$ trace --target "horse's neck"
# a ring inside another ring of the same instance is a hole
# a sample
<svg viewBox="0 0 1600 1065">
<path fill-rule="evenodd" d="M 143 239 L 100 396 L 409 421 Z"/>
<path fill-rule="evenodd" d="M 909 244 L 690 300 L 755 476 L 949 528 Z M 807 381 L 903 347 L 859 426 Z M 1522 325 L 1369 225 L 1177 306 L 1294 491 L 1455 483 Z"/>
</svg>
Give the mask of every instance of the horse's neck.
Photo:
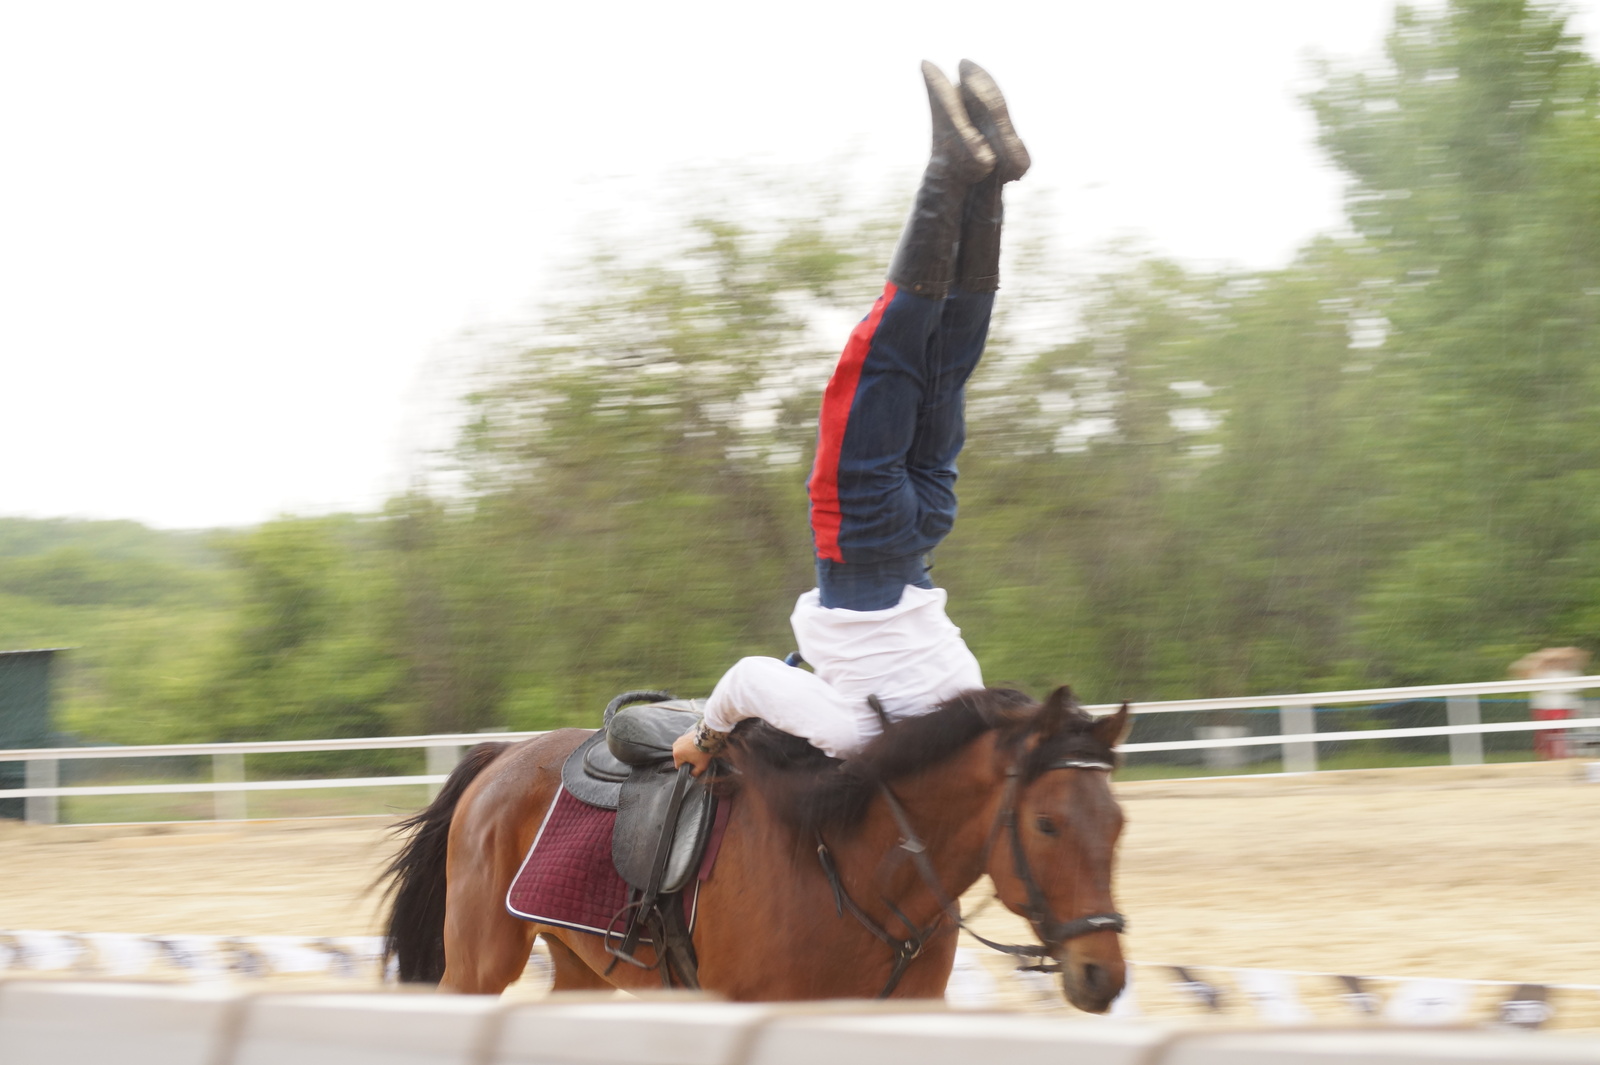
<svg viewBox="0 0 1600 1065">
<path fill-rule="evenodd" d="M 925 875 L 899 846 L 903 833 L 886 799 L 877 799 L 842 865 L 848 864 L 871 876 L 875 893 L 901 904 L 908 899 L 930 903 L 936 911 L 941 902 L 955 900 L 981 876 L 1004 785 L 1003 770 L 998 764 L 993 733 L 982 735 L 957 756 L 923 772 L 894 782 L 890 787 L 905 812 L 911 830 L 926 847 L 929 867 L 937 874 L 942 899 L 934 899 L 924 883 Z"/>
</svg>

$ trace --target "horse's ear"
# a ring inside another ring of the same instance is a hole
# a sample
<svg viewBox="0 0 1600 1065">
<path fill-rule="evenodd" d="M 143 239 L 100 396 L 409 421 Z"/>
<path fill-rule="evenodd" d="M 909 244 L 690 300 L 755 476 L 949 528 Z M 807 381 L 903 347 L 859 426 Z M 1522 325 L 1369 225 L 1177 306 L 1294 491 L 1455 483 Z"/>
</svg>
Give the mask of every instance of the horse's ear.
<svg viewBox="0 0 1600 1065">
<path fill-rule="evenodd" d="M 1074 713 L 1076 705 L 1076 701 L 1069 687 L 1064 685 L 1057 688 L 1049 695 L 1034 719 L 1033 730 L 1042 739 L 1047 739 L 1056 734 Z"/>
<path fill-rule="evenodd" d="M 1095 738 L 1112 748 L 1116 748 L 1124 742 L 1131 728 L 1131 719 L 1130 704 L 1124 702 L 1116 713 L 1097 719 L 1091 730 Z"/>
</svg>

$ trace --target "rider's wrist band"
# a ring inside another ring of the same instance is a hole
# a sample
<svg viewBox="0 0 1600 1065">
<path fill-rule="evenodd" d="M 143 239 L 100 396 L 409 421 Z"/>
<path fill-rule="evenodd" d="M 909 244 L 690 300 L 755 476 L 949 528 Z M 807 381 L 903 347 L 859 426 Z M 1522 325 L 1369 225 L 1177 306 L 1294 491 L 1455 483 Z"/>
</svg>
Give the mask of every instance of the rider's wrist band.
<svg viewBox="0 0 1600 1065">
<path fill-rule="evenodd" d="M 708 728 L 703 719 L 695 725 L 692 735 L 692 741 L 697 750 L 709 754 L 715 754 L 723 748 L 727 741 L 728 734 Z"/>
</svg>

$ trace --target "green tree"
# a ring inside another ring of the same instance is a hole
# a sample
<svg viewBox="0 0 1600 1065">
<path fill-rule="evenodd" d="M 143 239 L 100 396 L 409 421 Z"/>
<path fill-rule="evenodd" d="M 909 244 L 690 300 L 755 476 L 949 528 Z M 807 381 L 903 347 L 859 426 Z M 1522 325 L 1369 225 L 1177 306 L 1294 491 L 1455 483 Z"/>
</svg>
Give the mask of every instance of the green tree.
<svg viewBox="0 0 1600 1065">
<path fill-rule="evenodd" d="M 652 684 L 702 695 L 740 653 L 784 654 L 793 644 L 785 623 L 792 598 L 811 584 L 802 482 L 812 445 L 815 402 L 834 358 L 836 338 L 819 333 L 815 322 L 868 304 L 886 253 L 882 228 L 860 223 L 821 190 L 778 190 L 791 215 L 765 220 L 724 209 L 692 215 L 679 240 L 644 262 L 597 254 L 578 275 L 572 297 L 546 314 L 538 340 L 487 367 L 454 461 L 469 494 L 458 506 L 413 499 L 396 511 L 410 647 L 417 650 L 427 723 L 591 724 L 599 707 L 617 691 Z"/>
<path fill-rule="evenodd" d="M 395 647 L 396 591 L 392 556 L 384 550 L 380 530 L 370 521 L 339 517 L 320 519 L 282 519 L 225 540 L 224 548 L 242 575 L 244 592 L 232 633 L 195 705 L 196 729 L 215 740 L 385 735 L 407 717 L 406 663 Z"/>
<path fill-rule="evenodd" d="M 1385 68 L 1334 75 L 1311 99 L 1322 123 L 1324 144 L 1352 177 L 1351 218 L 1393 271 L 1390 359 L 1408 379 L 1414 408 L 1394 427 L 1408 450 L 1401 483 L 1414 543 L 1389 571 L 1376 575 L 1360 621 L 1375 675 L 1392 681 L 1499 673 L 1509 658 L 1539 643 L 1596 640 L 1573 622 L 1591 608 L 1596 518 L 1593 457 L 1599 443 L 1592 415 L 1600 395 L 1595 361 L 1597 253 L 1600 249 L 1591 163 L 1597 157 L 1595 64 L 1579 50 L 1560 10 L 1512 0 L 1459 0 L 1440 13 L 1399 12 Z"/>
</svg>

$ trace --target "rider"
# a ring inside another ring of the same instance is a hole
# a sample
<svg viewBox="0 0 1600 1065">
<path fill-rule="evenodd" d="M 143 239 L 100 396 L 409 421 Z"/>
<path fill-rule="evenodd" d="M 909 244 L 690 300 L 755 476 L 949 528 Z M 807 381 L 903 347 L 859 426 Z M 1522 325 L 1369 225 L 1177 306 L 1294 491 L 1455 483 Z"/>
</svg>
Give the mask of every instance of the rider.
<svg viewBox="0 0 1600 1065">
<path fill-rule="evenodd" d="M 800 596 L 790 620 L 801 653 L 814 674 L 765 657 L 742 658 L 721 678 L 706 703 L 703 721 L 673 744 L 674 761 L 702 772 L 738 721 L 755 716 L 840 758 L 851 756 L 882 730 L 883 718 L 868 700 L 873 695 L 887 719 L 919 715 L 965 690 L 983 687 L 979 665 L 945 612 L 946 592 L 932 585 L 926 556 L 950 531 L 956 512 L 956 458 L 964 442 L 964 387 L 982 354 L 997 288 L 1003 184 L 1023 176 L 1031 162 L 1012 126 L 1004 99 L 990 75 L 963 59 L 958 90 L 933 63 L 922 63 L 933 117 L 932 153 L 881 295 L 851 335 L 823 395 L 816 453 L 808 485 L 818 587 Z"/>
</svg>

